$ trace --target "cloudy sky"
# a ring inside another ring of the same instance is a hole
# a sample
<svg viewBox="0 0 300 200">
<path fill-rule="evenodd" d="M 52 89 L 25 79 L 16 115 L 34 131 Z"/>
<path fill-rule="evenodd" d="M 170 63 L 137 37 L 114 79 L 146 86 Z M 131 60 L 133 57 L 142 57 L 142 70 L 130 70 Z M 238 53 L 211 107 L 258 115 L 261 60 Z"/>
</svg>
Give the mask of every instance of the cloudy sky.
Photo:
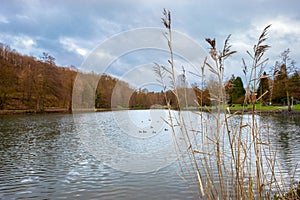
<svg viewBox="0 0 300 200">
<path fill-rule="evenodd" d="M 231 74 L 242 75 L 241 64 L 241 57 L 248 58 L 246 50 L 251 51 L 258 37 L 265 26 L 272 24 L 269 34 L 268 44 L 272 46 L 266 55 L 270 59 L 267 66 L 272 66 L 279 57 L 280 53 L 288 48 L 291 50 L 290 57 L 300 64 L 300 1 L 296 0 L 281 1 L 277 0 L 254 0 L 250 1 L 232 0 L 223 1 L 219 0 L 179 0 L 175 1 L 143 0 L 62 0 L 2 0 L 0 8 L 0 42 L 9 45 L 20 53 L 37 57 L 46 52 L 55 57 L 57 65 L 66 66 L 74 65 L 79 68 L 98 46 L 125 31 L 153 27 L 163 28 L 161 21 L 163 8 L 170 9 L 172 16 L 172 26 L 174 30 L 187 36 L 208 51 L 209 49 L 204 39 L 208 37 L 217 39 L 217 45 L 220 49 L 224 40 L 228 34 L 232 34 L 231 41 L 232 49 L 239 52 L 227 61 L 226 74 L 229 78 Z M 145 58 L 145 51 L 139 55 L 130 53 L 125 59 L 125 51 L 119 58 L 114 55 L 108 54 L 102 49 L 102 56 L 111 56 L 114 60 L 113 65 L 120 70 L 120 66 L 127 70 L 137 65 L 142 66 L 158 61 Z M 154 53 L 150 49 L 149 54 L 156 58 L 159 51 Z M 111 73 L 118 75 L 122 73 L 112 69 Z M 120 48 L 115 43 L 114 48 Z M 151 34 L 146 37 L 151 38 Z"/>
</svg>

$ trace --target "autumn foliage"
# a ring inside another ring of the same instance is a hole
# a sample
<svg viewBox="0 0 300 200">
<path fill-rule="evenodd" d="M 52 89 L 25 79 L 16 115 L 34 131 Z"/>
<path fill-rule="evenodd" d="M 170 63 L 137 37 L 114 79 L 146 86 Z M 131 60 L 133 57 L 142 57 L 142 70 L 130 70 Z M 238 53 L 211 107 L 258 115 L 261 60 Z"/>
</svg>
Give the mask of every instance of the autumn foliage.
<svg viewBox="0 0 300 200">
<path fill-rule="evenodd" d="M 44 52 L 39 59 L 33 57 L 19 54 L 16 50 L 12 50 L 8 45 L 0 44 L 0 110 L 28 110 L 36 112 L 43 112 L 48 109 L 56 108 L 63 109 L 68 111 L 72 110 L 72 94 L 74 85 L 74 81 L 78 73 L 77 68 L 73 66 L 67 67 L 60 67 L 55 64 L 55 58 Z M 175 109 L 182 107 L 187 107 L 211 106 L 211 100 L 209 87 L 205 87 L 201 89 L 195 85 L 182 87 L 177 87 L 177 98 L 171 89 L 163 91 L 149 91 L 145 88 L 133 88 L 127 83 L 111 76 L 106 74 L 99 74 L 92 73 L 84 75 L 92 77 L 99 81 L 95 93 L 95 108 L 114 109 L 138 109 L 163 108 L 168 105 Z M 287 92 L 294 102 L 300 99 L 300 79 L 299 72 L 288 74 L 283 64 L 277 68 L 276 74 L 273 78 L 264 73 L 264 77 L 260 80 L 260 85 L 256 94 L 259 96 L 266 93 L 261 99 L 266 106 L 271 102 L 278 104 L 287 104 Z M 224 85 L 226 95 L 227 103 L 232 104 L 242 104 L 245 97 L 246 92 L 241 78 L 232 76 Z M 89 96 L 82 92 L 82 101 Z M 169 102 L 166 102 L 166 96 Z"/>
<path fill-rule="evenodd" d="M 42 61 L 33 57 L 21 55 L 14 50 L 11 50 L 9 46 L 0 44 L 0 109 L 25 109 L 34 110 L 40 112 L 45 110 L 45 108 L 56 107 L 71 109 L 71 103 L 73 82 L 76 75 L 77 71 L 71 68 L 57 67 L 54 62 L 54 58 L 45 53 Z"/>
</svg>

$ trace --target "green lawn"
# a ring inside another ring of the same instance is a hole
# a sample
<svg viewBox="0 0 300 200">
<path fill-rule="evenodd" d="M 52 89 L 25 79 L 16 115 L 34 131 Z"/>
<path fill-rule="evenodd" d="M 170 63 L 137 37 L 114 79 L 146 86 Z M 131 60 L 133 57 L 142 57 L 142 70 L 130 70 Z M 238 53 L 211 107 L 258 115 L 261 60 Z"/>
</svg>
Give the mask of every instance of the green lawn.
<svg viewBox="0 0 300 200">
<path fill-rule="evenodd" d="M 286 110 L 289 108 L 286 106 L 263 106 L 260 104 L 256 104 L 256 110 L 268 111 L 281 110 Z M 230 107 L 230 109 L 235 110 L 242 110 L 243 106 L 239 105 L 235 105 L 234 107 Z M 296 104 L 298 105 L 293 105 L 292 110 L 295 110 L 300 111 L 300 104 Z M 252 108 L 252 105 L 249 105 L 244 108 L 250 108 L 248 109 Z"/>
</svg>

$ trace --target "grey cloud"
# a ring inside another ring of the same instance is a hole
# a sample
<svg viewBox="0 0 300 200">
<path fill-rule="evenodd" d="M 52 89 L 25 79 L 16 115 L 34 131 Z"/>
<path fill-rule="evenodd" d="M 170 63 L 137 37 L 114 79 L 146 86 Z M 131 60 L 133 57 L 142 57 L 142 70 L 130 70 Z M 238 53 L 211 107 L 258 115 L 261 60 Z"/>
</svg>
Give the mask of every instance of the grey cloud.
<svg viewBox="0 0 300 200">
<path fill-rule="evenodd" d="M 148 27 L 162 27 L 160 20 L 163 7 L 172 11 L 172 21 L 173 29 L 185 33 L 204 46 L 205 50 L 208 50 L 207 46 L 204 41 L 204 37 L 216 37 L 218 47 L 221 48 L 223 41 L 228 34 L 232 34 L 232 41 L 233 47 L 241 51 L 237 56 L 231 58 L 232 62 L 230 66 L 237 65 L 240 61 L 245 51 L 250 49 L 244 49 L 253 45 L 258 34 L 260 34 L 260 30 L 255 30 L 254 24 L 272 19 L 276 20 L 278 16 L 283 16 L 288 20 L 284 23 L 300 22 L 300 16 L 298 9 L 300 6 L 300 2 L 296 0 L 286 1 L 261 0 L 245 1 L 232 0 L 228 1 L 220 1 L 216 0 L 208 1 L 198 1 L 194 0 L 184 1 L 162 1 L 156 0 L 152 1 L 144 0 L 140 1 L 130 0 L 123 1 L 119 0 L 108 0 L 100 1 L 92 0 L 88 1 L 80 0 L 67 0 L 63 1 L 55 0 L 36 1 L 38 0 L 10 1 L 6 0 L 2 2 L 0 9 L 0 35 L 25 36 L 36 42 L 35 46 L 30 53 L 35 54 L 37 50 L 42 50 L 48 52 L 56 57 L 57 63 L 64 64 L 74 64 L 78 66 L 83 62 L 84 58 L 77 53 L 74 45 L 69 45 L 74 51 L 65 49 L 68 45 L 60 43 L 62 38 L 69 38 L 80 48 L 90 51 L 99 43 L 104 41 L 112 36 L 128 29 Z M 290 44 L 293 49 L 300 45 L 294 32 L 292 35 L 286 34 L 281 35 L 282 46 L 275 40 L 269 40 L 277 43 L 273 46 L 276 51 L 283 50 Z M 299 54 L 295 53 L 295 61 L 300 60 Z M 12 41 L 3 41 L 0 37 L 1 42 L 7 43 Z M 275 52 L 267 55 L 274 56 Z M 17 50 L 22 53 L 22 48 Z M 239 73 L 236 69 L 233 73 Z M 291 51 L 299 52 L 297 49 Z"/>
</svg>

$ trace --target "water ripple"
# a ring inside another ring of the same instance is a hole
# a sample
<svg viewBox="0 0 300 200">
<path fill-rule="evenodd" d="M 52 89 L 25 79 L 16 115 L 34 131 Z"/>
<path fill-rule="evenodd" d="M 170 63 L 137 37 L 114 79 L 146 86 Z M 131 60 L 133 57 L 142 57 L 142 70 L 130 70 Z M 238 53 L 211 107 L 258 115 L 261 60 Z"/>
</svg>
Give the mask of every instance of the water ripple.
<svg viewBox="0 0 300 200">
<path fill-rule="evenodd" d="M 181 180 L 177 174 L 179 170 L 177 163 L 171 165 L 163 168 L 155 172 L 136 174 L 115 170 L 105 165 L 97 160 L 86 152 L 81 143 L 76 131 L 74 120 L 72 115 L 35 115 L 31 116 L 12 116 L 0 117 L 0 152 L 1 156 L 0 165 L 0 199 L 70 199 L 74 198 L 79 199 L 194 199 L 187 185 Z M 291 174 L 296 164 L 300 164 L 300 135 L 299 131 L 300 123 L 300 119 L 265 118 L 261 117 L 261 123 L 265 120 L 273 124 L 273 133 L 272 142 L 278 145 L 278 157 L 284 164 L 282 170 L 285 174 Z M 137 147 L 139 151 L 147 141 L 152 141 L 148 150 L 155 150 L 155 143 L 162 138 L 152 138 L 141 140 Z M 112 127 L 111 132 L 111 138 L 116 137 L 118 134 Z M 108 126 L 109 120 L 103 118 L 103 125 Z M 133 146 L 129 144 L 121 144 L 132 149 Z M 300 177 L 299 167 L 296 171 L 296 176 Z M 106 114 L 102 112 L 101 116 Z"/>
</svg>

